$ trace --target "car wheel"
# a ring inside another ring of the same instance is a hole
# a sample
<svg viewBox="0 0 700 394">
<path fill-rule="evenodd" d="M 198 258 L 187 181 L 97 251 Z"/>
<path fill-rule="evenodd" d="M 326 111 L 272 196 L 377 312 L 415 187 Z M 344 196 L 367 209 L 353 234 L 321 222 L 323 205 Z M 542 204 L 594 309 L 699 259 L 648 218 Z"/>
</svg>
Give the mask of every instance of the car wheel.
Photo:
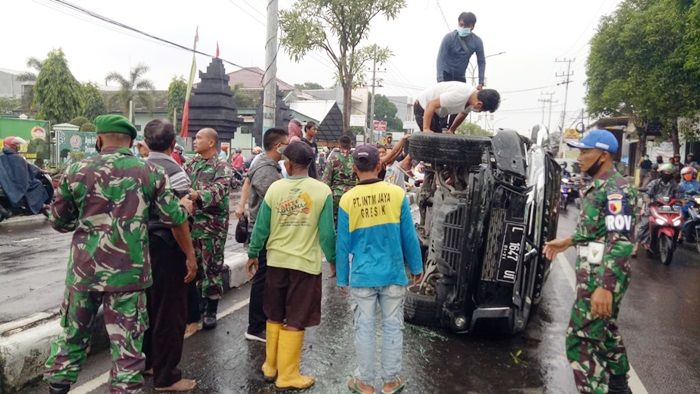
<svg viewBox="0 0 700 394">
<path fill-rule="evenodd" d="M 417 292 L 417 287 L 411 286 L 407 290 L 404 305 L 404 317 L 407 322 L 418 325 L 429 327 L 441 328 L 443 325 L 440 316 L 440 309 L 436 300 L 436 296 L 424 295 Z"/>
<path fill-rule="evenodd" d="M 483 155 L 487 151 L 491 148 L 491 142 L 490 138 L 438 133 L 426 133 L 422 132 L 413 134 L 409 137 L 408 144 L 408 151 L 413 159 L 440 165 L 441 164 L 451 164 L 464 165 L 468 166 L 481 164 Z"/>
</svg>

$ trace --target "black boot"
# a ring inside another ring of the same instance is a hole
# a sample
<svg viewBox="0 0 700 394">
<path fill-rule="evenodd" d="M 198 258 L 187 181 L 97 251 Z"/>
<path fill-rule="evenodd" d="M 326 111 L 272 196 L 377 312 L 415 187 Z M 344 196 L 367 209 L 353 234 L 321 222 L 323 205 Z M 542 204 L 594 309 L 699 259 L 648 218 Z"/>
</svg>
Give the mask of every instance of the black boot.
<svg viewBox="0 0 700 394">
<path fill-rule="evenodd" d="M 216 317 L 218 306 L 218 300 L 207 299 L 206 311 L 202 319 L 204 329 L 212 329 L 216 327 L 217 322 Z"/>
<path fill-rule="evenodd" d="M 628 385 L 627 374 L 623 375 L 610 375 L 608 387 L 609 388 L 608 393 L 611 394 L 631 394 L 631 391 Z"/>
<path fill-rule="evenodd" d="M 53 383 L 49 384 L 49 394 L 66 394 L 69 392 L 70 388 L 70 384 L 60 383 Z"/>
</svg>

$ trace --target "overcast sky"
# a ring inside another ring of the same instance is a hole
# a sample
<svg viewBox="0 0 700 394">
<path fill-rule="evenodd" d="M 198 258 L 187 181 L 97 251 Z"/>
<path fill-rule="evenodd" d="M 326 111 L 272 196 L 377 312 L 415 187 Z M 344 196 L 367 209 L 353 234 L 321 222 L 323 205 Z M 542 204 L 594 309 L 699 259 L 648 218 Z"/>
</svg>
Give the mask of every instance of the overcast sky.
<svg viewBox="0 0 700 394">
<path fill-rule="evenodd" d="M 621 0 L 483 0 L 470 2 L 451 0 L 407 0 L 407 6 L 392 22 L 379 17 L 373 22 L 367 44 L 374 43 L 391 48 L 394 54 L 381 77 L 384 81 L 378 93 L 415 97 L 423 87 L 435 83 L 436 56 L 442 36 L 457 26 L 457 17 L 461 11 L 473 11 L 478 19 L 475 31 L 484 41 L 486 54 L 506 53 L 487 59 L 486 85 L 502 92 L 502 105 L 490 121 L 491 126 L 513 128 L 524 133 L 542 119 L 541 105 L 542 92 L 553 92 L 552 128 L 559 123 L 564 100 L 564 86 L 555 86 L 561 79 L 555 78 L 555 73 L 566 71 L 565 63 L 555 63 L 556 58 L 575 58 L 567 108 L 567 127 L 572 124 L 584 105 L 585 64 L 591 38 L 596 30 L 600 17 L 614 11 Z M 107 72 L 116 71 L 126 75 L 132 66 L 142 62 L 151 68 L 147 76 L 160 89 L 165 89 L 173 75 L 187 75 L 190 66 L 191 54 L 76 13 L 47 0 L 4 0 L 0 35 L 3 39 L 0 68 L 24 70 L 26 59 L 31 56 L 42 58 L 53 48 L 63 48 L 71 69 L 78 80 L 95 82 L 102 85 Z M 218 40 L 222 58 L 244 66 L 264 67 L 265 17 L 266 0 L 137 1 L 133 0 L 101 1 L 68 0 L 75 4 L 150 33 L 188 46 L 192 43 L 195 27 L 199 25 L 199 49 L 213 54 Z M 290 83 L 317 82 L 325 86 L 333 85 L 334 72 L 329 61 L 319 51 L 296 64 L 282 51 L 278 57 L 278 78 Z M 198 67 L 203 70 L 211 60 L 204 56 L 197 56 Z M 293 0 L 279 0 L 280 9 L 291 7 Z M 236 67 L 227 65 L 227 72 L 236 71 Z"/>
</svg>

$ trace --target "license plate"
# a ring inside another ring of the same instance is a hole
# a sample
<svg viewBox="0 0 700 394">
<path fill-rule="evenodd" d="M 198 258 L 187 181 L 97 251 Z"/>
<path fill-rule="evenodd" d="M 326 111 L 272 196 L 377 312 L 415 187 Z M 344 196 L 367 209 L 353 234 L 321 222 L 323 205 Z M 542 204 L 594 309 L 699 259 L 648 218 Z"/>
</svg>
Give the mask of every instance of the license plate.
<svg viewBox="0 0 700 394">
<path fill-rule="evenodd" d="M 506 232 L 504 236 L 501 250 L 497 280 L 503 282 L 510 283 L 514 283 L 516 279 L 517 268 L 521 258 L 521 248 L 524 231 L 524 226 L 517 224 L 508 223 L 506 226 Z"/>
</svg>

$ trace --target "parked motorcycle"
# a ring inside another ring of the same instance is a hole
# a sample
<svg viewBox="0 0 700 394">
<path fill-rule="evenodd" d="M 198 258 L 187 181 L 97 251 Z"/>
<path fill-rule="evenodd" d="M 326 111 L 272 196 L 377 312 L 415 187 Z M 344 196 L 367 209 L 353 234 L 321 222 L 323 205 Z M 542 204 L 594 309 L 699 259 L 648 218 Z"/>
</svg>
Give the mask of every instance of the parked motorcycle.
<svg viewBox="0 0 700 394">
<path fill-rule="evenodd" d="M 34 215 L 24 203 L 22 203 L 18 206 L 13 207 L 7 200 L 1 188 L 0 189 L 0 222 L 14 216 L 29 216 Z M 51 176 L 43 172 L 39 172 L 36 177 L 42 184 L 46 190 L 48 196 L 44 203 L 49 205 L 53 199 L 54 193 L 54 188 Z M 41 213 L 48 216 L 48 212 L 41 211 Z"/>
<path fill-rule="evenodd" d="M 685 206 L 687 210 L 688 217 L 683 226 L 683 236 L 686 242 L 691 243 L 695 242 L 698 253 L 700 253 L 700 195 L 696 195 L 689 199 Z"/>
<path fill-rule="evenodd" d="M 675 198 L 665 197 L 660 197 L 649 203 L 649 221 L 651 240 L 650 249 L 652 253 L 658 254 L 661 260 L 662 264 L 667 265 L 671 263 L 676 247 L 677 247 L 684 221 L 681 209 L 681 202 Z"/>
</svg>

